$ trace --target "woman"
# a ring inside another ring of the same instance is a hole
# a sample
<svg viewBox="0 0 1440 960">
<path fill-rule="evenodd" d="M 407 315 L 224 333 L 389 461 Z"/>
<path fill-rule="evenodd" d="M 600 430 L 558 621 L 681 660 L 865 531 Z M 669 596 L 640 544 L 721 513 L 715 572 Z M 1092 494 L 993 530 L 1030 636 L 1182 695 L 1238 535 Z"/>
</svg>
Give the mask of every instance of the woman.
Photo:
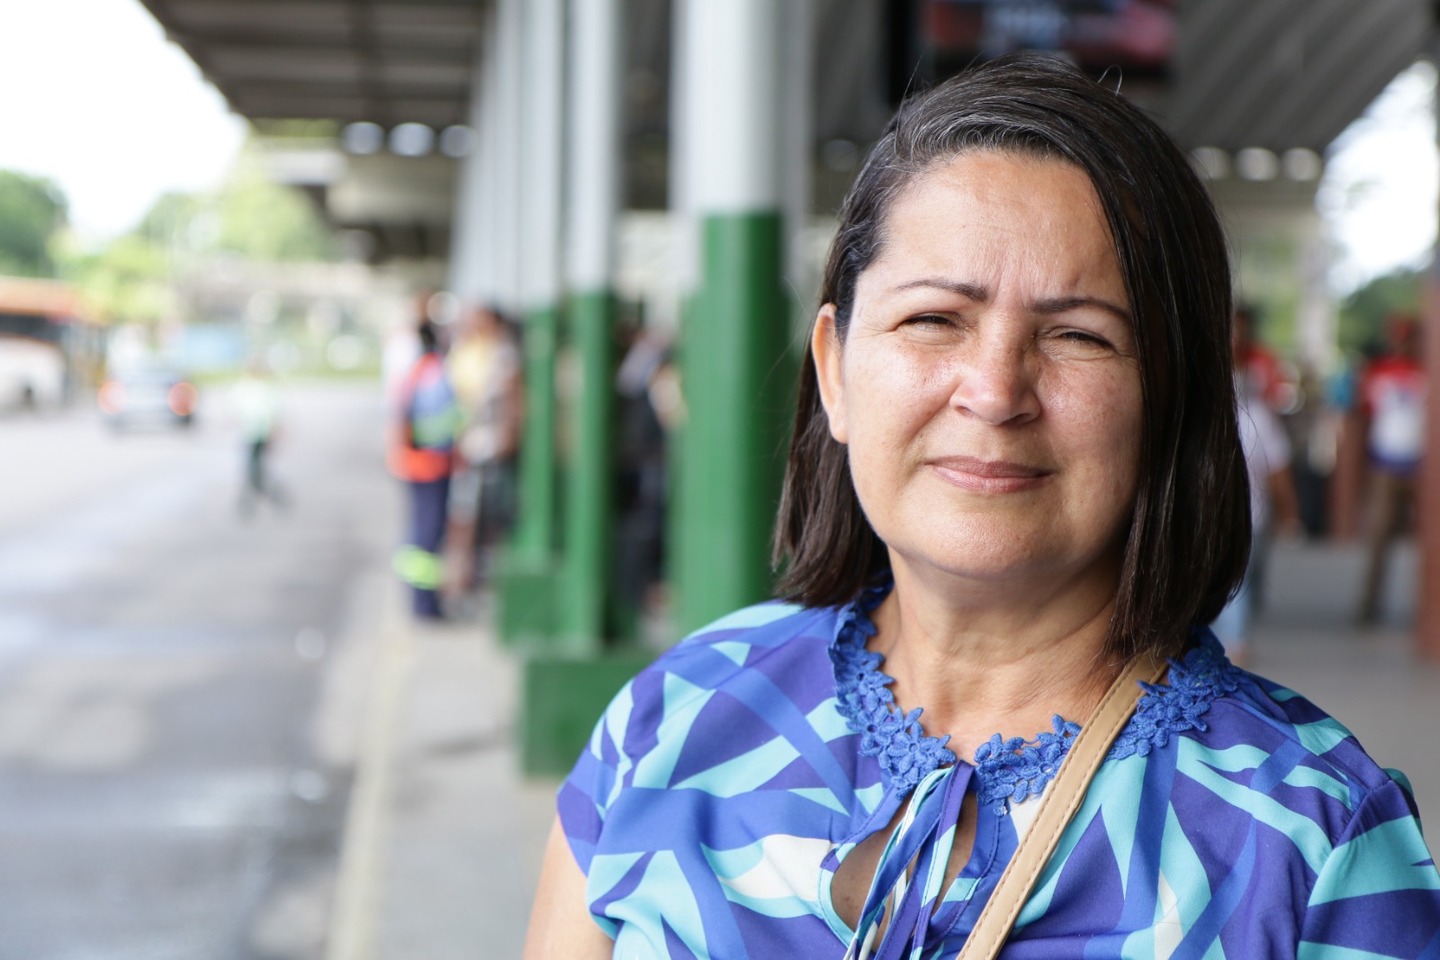
<svg viewBox="0 0 1440 960">
<path fill-rule="evenodd" d="M 953 957 L 964 945 L 1030 824 L 1079 727 L 1136 655 L 1172 657 L 1166 682 L 1145 689 L 1024 902 L 1003 957 L 1413 957 L 1440 949 L 1440 885 L 1405 792 L 1340 726 L 1302 698 L 1231 666 L 1207 629 L 1244 572 L 1250 526 L 1229 359 L 1229 273 L 1223 236 L 1203 187 L 1159 127 L 1117 95 L 1053 60 L 1019 57 L 975 69 L 906 104 L 870 155 L 841 213 L 805 367 L 777 538 L 788 600 L 742 610 L 683 641 L 621 691 L 563 789 L 531 927 L 528 957 Z"/>
</svg>

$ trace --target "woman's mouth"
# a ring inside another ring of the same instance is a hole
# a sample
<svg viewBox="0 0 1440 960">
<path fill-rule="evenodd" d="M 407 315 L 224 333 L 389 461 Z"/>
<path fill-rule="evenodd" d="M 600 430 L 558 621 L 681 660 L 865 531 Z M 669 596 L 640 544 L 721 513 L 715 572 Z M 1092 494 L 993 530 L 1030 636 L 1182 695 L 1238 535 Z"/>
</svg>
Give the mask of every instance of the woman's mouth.
<svg viewBox="0 0 1440 960">
<path fill-rule="evenodd" d="M 1031 490 L 1045 483 L 1055 473 L 1051 469 L 1031 464 L 1002 460 L 993 460 L 964 456 L 934 458 L 927 463 L 942 480 L 958 488 L 979 493 L 1011 493 Z"/>
</svg>

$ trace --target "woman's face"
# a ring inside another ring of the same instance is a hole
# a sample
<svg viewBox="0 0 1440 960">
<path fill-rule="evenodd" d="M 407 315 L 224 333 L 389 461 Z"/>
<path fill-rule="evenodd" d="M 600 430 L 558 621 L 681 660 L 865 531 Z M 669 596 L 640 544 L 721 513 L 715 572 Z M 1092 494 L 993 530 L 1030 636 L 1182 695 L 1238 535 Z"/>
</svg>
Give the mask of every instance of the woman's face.
<svg viewBox="0 0 1440 960">
<path fill-rule="evenodd" d="M 916 178 L 891 205 L 879 255 L 858 278 L 849 329 L 843 344 L 835 337 L 833 304 L 822 308 L 812 343 L 831 434 L 846 445 L 859 500 L 896 566 L 992 583 L 1061 588 L 1083 580 L 1112 590 L 1137 484 L 1141 418 L 1141 389 L 1128 298 L 1099 201 L 1085 173 L 1067 163 L 996 152 L 964 154 Z"/>
</svg>

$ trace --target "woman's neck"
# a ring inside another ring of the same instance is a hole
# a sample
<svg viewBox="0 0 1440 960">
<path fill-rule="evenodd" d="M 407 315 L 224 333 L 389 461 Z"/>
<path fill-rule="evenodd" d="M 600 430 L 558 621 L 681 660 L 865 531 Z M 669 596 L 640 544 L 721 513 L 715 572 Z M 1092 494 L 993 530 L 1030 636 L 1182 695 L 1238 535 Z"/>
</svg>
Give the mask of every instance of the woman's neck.
<svg viewBox="0 0 1440 960">
<path fill-rule="evenodd" d="M 892 691 L 901 709 L 924 708 L 923 724 L 929 736 L 951 735 L 951 750 L 966 760 L 993 734 L 1029 737 L 1049 728 L 1054 714 L 1084 723 L 1122 667 L 1105 654 L 1105 643 L 1114 602 L 1114 583 L 1073 583 L 1027 592 L 1018 603 L 988 590 L 940 592 L 897 562 L 894 589 L 872 614 L 877 631 L 869 649 L 885 655 L 885 673 L 894 680 Z"/>
</svg>

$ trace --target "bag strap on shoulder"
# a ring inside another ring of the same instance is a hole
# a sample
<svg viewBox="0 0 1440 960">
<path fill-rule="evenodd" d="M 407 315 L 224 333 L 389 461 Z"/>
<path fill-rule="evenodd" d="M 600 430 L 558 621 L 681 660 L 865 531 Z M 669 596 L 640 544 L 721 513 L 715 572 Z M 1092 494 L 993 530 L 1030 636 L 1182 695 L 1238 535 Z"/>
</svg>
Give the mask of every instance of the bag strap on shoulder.
<svg viewBox="0 0 1440 960">
<path fill-rule="evenodd" d="M 1140 682 L 1159 683 L 1169 668 L 1165 660 L 1144 654 L 1132 660 L 1106 693 L 1090 719 L 1082 726 L 1051 784 L 1040 799 L 1036 817 L 1015 852 L 956 960 L 993 960 L 1003 946 L 1022 907 L 1054 851 L 1061 836 L 1085 798 L 1087 787 L 1104 761 L 1111 746 L 1134 712 L 1142 692 Z"/>
</svg>

